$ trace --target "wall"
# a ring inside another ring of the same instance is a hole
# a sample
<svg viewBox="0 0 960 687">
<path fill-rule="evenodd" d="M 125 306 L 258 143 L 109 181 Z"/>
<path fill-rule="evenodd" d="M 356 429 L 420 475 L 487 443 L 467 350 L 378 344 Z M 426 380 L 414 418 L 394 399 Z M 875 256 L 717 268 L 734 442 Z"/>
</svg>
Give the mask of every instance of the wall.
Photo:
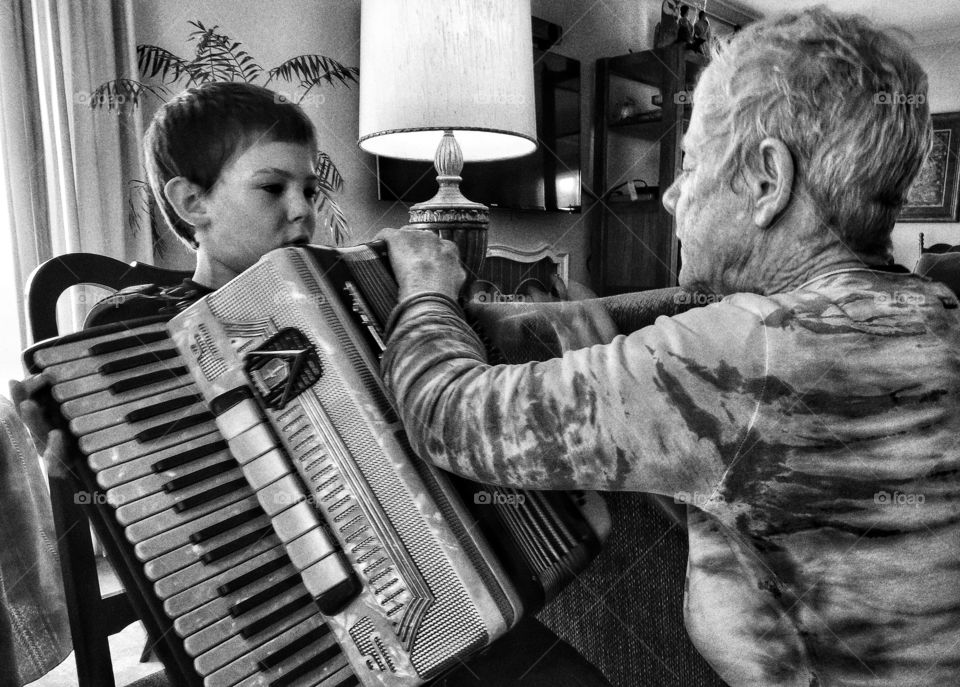
<svg viewBox="0 0 960 687">
<path fill-rule="evenodd" d="M 359 0 L 275 0 L 269 3 L 255 0 L 138 0 L 134 3 L 136 42 L 160 45 L 182 56 L 189 55 L 190 45 L 185 41 L 191 28 L 186 21 L 196 19 L 234 38 L 267 69 L 291 57 L 309 52 L 330 56 L 350 66 L 359 66 Z M 532 14 L 563 26 L 564 38 L 556 52 L 582 61 L 582 180 L 587 190 L 591 183 L 594 62 L 596 58 L 645 49 L 652 45 L 654 27 L 659 18 L 660 0 L 630 0 L 585 4 L 575 0 L 532 0 Z M 375 159 L 357 148 L 358 114 L 358 88 L 325 87 L 303 105 L 319 129 L 320 147 L 331 155 L 345 179 L 346 187 L 341 200 L 353 228 L 353 242 L 367 240 L 383 227 L 403 225 L 408 219 L 405 205 L 377 200 Z M 583 191 L 584 212 L 575 214 L 491 210 L 490 242 L 532 249 L 544 244 L 571 255 L 571 278 L 587 282 L 585 267 L 589 233 L 595 220 L 588 190 Z M 192 264 L 192 255 L 174 243 L 165 255 L 164 264 L 185 268 Z M 463 173 L 469 174 L 469 163 Z"/>
<path fill-rule="evenodd" d="M 960 112 L 960 81 L 955 77 L 960 71 L 960 47 L 955 40 L 945 39 L 914 48 L 914 54 L 927 72 L 929 80 L 929 102 L 932 113 Z M 938 243 L 960 244 L 960 223 L 909 223 L 901 222 L 896 225 L 893 232 L 894 256 L 896 262 L 912 269 L 919 255 L 919 234 L 924 232 L 924 243 L 928 246 Z"/>
</svg>

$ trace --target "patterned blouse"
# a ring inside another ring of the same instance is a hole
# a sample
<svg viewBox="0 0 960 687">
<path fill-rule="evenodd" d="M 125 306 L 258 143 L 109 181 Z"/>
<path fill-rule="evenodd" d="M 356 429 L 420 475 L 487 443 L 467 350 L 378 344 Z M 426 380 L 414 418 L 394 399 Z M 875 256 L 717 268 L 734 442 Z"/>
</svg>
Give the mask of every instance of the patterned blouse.
<svg viewBox="0 0 960 687">
<path fill-rule="evenodd" d="M 788 293 L 769 296 L 742 294 L 669 318 L 605 345 L 578 350 L 545 362 L 506 366 L 487 366 L 481 342 L 450 308 L 435 302 L 417 302 L 400 318 L 382 363 L 386 381 L 395 395 L 413 444 L 432 463 L 474 479 L 534 489 L 586 488 L 656 492 L 688 503 L 689 553 L 685 622 L 694 644 L 730 685 L 960 685 L 960 310 L 952 291 L 915 276 L 857 269 L 825 274 Z"/>
</svg>

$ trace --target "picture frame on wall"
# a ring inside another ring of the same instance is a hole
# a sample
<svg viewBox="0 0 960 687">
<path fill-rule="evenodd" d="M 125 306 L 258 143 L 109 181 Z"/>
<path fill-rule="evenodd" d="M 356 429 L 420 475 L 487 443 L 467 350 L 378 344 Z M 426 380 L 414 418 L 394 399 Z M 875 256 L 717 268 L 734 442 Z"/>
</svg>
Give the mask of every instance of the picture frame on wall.
<svg viewBox="0 0 960 687">
<path fill-rule="evenodd" d="M 907 202 L 897 220 L 903 222 L 958 222 L 958 192 L 960 181 L 958 173 L 958 152 L 960 152 L 960 112 L 932 115 L 933 125 L 933 147 L 908 194 Z"/>
</svg>

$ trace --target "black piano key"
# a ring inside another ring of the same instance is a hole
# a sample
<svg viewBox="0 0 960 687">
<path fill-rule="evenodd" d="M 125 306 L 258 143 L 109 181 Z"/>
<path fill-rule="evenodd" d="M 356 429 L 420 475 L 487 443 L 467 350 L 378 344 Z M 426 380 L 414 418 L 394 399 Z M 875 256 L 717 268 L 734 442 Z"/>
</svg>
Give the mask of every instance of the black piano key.
<svg viewBox="0 0 960 687">
<path fill-rule="evenodd" d="M 161 329 L 153 332 L 145 332 L 135 335 L 108 340 L 92 345 L 89 350 L 91 356 L 98 356 L 130 348 L 138 347 L 158 341 L 169 339 L 169 334 L 165 331 Z"/>
<path fill-rule="evenodd" d="M 189 539 L 191 543 L 197 544 L 201 544 L 210 539 L 229 530 L 239 526 L 264 514 L 262 508 L 256 506 L 224 519 L 212 525 L 197 531 L 190 534 Z"/>
<path fill-rule="evenodd" d="M 258 662 L 258 668 L 262 671 L 266 671 L 275 666 L 292 657 L 298 652 L 315 642 L 320 640 L 330 632 L 329 626 L 325 624 L 310 631 L 299 638 L 267 656 Z"/>
<path fill-rule="evenodd" d="M 339 646 L 335 644 L 328 647 L 269 683 L 270 687 L 287 687 L 314 669 L 322 667 L 324 663 L 338 655 L 340 652 Z"/>
<path fill-rule="evenodd" d="M 192 426 L 213 420 L 212 415 L 206 411 L 182 417 L 170 422 L 161 424 L 151 428 L 141 431 L 133 437 L 137 442 L 142 443 L 155 440 L 163 437 L 170 433 L 182 430 Z"/>
<path fill-rule="evenodd" d="M 163 485 L 164 492 L 171 493 L 180 490 L 221 474 L 238 466 L 237 462 L 232 457 L 170 480 Z"/>
<path fill-rule="evenodd" d="M 261 605 L 280 594 L 302 583 L 302 579 L 297 572 L 271 586 L 245 599 L 234 604 L 229 608 L 229 612 L 232 617 L 237 618 Z"/>
<path fill-rule="evenodd" d="M 117 394 L 136 389 L 155 385 L 160 382 L 186 375 L 189 372 L 185 366 L 176 366 L 167 368 L 117 381 L 109 385 L 107 388 L 110 392 Z"/>
<path fill-rule="evenodd" d="M 180 513 L 203 504 L 247 486 L 247 480 L 241 477 L 225 483 L 217 485 L 205 491 L 183 499 L 174 504 L 173 508 L 176 513 Z"/>
<path fill-rule="evenodd" d="M 158 461 L 151 466 L 152 471 L 157 474 L 179 467 L 185 464 L 223 450 L 227 450 L 227 443 L 222 440 L 217 440 L 171 457 Z"/>
<path fill-rule="evenodd" d="M 285 617 L 306 606 L 314 603 L 312 597 L 308 594 L 304 594 L 299 596 L 256 621 L 249 624 L 240 629 L 240 634 L 244 639 L 248 639 L 265 630 Z"/>
<path fill-rule="evenodd" d="M 176 348 L 172 349 L 153 351 L 116 360 L 105 363 L 98 368 L 98 372 L 104 376 L 162 361 L 178 357 L 179 353 Z"/>
<path fill-rule="evenodd" d="M 289 559 L 286 555 L 282 555 L 277 558 L 262 565 L 221 585 L 217 588 L 217 592 L 222 596 L 226 596 L 232 593 L 236 592 L 273 572 L 282 568 L 290 563 Z"/>
<path fill-rule="evenodd" d="M 198 393 L 172 398 L 166 401 L 145 406 L 132 411 L 126 414 L 124 418 L 125 422 L 130 423 L 141 422 L 165 413 L 180 409 L 202 400 L 204 398 Z"/>
<path fill-rule="evenodd" d="M 255 543 L 261 539 L 273 533 L 272 525 L 268 525 L 248 533 L 220 546 L 203 553 L 199 559 L 205 564 L 210 564 Z"/>
</svg>

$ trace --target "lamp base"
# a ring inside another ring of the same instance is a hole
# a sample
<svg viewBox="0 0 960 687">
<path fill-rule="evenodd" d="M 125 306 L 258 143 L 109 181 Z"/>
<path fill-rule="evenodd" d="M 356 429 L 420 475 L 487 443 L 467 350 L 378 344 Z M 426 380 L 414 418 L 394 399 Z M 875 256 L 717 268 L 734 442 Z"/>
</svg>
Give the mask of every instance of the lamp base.
<svg viewBox="0 0 960 687">
<path fill-rule="evenodd" d="M 428 201 L 411 206 L 409 212 L 410 222 L 406 227 L 432 231 L 442 238 L 453 241 L 457 245 L 469 283 L 477 277 L 486 252 L 489 211 L 485 205 L 471 201 L 463 196 L 459 187 L 463 165 L 462 153 L 451 130 L 446 130 L 442 138 L 434 159 L 439 189 L 436 195 Z"/>
</svg>

